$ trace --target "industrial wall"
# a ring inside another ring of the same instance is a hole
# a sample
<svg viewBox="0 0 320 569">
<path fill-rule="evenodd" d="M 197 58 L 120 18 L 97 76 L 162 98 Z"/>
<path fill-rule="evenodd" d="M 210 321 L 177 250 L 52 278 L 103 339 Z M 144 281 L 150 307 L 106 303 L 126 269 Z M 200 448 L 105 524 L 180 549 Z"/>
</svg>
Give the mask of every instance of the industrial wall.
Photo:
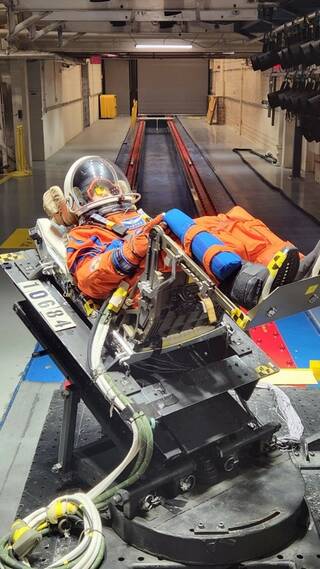
<svg viewBox="0 0 320 569">
<path fill-rule="evenodd" d="M 224 110 L 225 124 L 234 128 L 238 134 L 243 135 L 253 147 L 261 151 L 272 153 L 283 167 L 288 168 L 292 167 L 294 129 L 294 119 L 287 119 L 285 111 L 275 109 L 274 127 L 268 114 L 266 101 L 269 90 L 270 71 L 264 72 L 254 72 L 246 60 L 217 59 L 210 62 L 212 73 L 212 93 L 222 98 Z M 302 172 L 314 173 L 316 182 L 320 182 L 320 144 L 313 142 L 309 143 L 303 138 L 302 165 Z M 278 76 L 276 88 L 280 88 L 283 77 Z"/>
<path fill-rule="evenodd" d="M 48 158 L 60 149 L 70 140 L 82 131 L 84 127 L 84 97 L 86 97 L 86 104 L 89 110 L 89 120 L 87 124 L 91 124 L 99 118 L 99 95 L 102 91 L 101 64 L 95 64 L 87 63 L 88 69 L 88 87 L 85 95 L 81 70 L 81 65 L 67 65 L 55 61 L 49 60 L 44 62 L 34 61 L 28 62 L 28 87 L 30 106 L 30 125 L 32 156 L 32 160 L 44 160 Z"/>
<path fill-rule="evenodd" d="M 82 131 L 83 127 L 82 98 L 81 69 L 81 65 L 65 67 L 60 63 L 52 61 L 47 61 L 42 63 L 42 88 L 44 147 L 44 158 L 46 159 L 57 151 L 67 143 L 72 138 Z"/>
<path fill-rule="evenodd" d="M 90 125 L 94 122 L 99 119 L 99 97 L 102 92 L 102 73 L 101 64 L 94 64 L 88 63 L 89 94 L 90 120 Z"/>
<path fill-rule="evenodd" d="M 213 73 L 212 84 L 213 94 L 223 98 L 225 113 L 225 124 L 234 127 L 238 133 L 244 136 L 256 147 L 265 151 L 269 151 L 277 157 L 281 152 L 282 144 L 283 112 L 276 110 L 275 115 L 274 127 L 270 120 L 266 106 L 261 102 L 266 100 L 269 89 L 269 73 L 254 72 L 245 60 L 218 59 L 210 62 Z"/>
<path fill-rule="evenodd" d="M 208 61 L 200 59 L 195 60 L 187 59 L 159 59 L 155 60 L 138 60 L 138 94 L 139 112 L 149 114 L 155 113 L 168 114 L 187 114 L 204 115 L 207 111 L 208 79 Z"/>
</svg>

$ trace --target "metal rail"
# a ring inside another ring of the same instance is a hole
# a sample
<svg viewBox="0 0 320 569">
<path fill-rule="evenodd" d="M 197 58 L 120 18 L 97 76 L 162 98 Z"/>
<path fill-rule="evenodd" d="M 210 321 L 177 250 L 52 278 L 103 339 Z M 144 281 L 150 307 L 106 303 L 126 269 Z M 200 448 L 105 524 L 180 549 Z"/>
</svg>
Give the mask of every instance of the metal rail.
<svg viewBox="0 0 320 569">
<path fill-rule="evenodd" d="M 161 120 L 166 120 L 171 135 L 177 152 L 180 157 L 189 188 L 197 211 L 200 216 L 209 215 L 217 215 L 217 211 L 209 195 L 196 167 L 191 158 L 183 139 L 176 126 L 172 117 L 161 117 Z M 139 165 L 145 132 L 146 122 L 149 118 L 149 116 L 138 121 L 131 152 L 126 171 L 126 175 L 132 188 L 136 190 Z"/>
<path fill-rule="evenodd" d="M 189 187 L 195 202 L 199 215 L 217 215 L 217 212 L 212 201 L 200 176 L 196 167 L 193 162 L 180 134 L 173 120 L 168 120 L 167 123 L 178 153 L 181 159 L 184 170 L 188 181 Z"/>
<path fill-rule="evenodd" d="M 126 170 L 126 175 L 131 187 L 134 191 L 136 189 L 138 172 L 139 165 L 145 130 L 145 121 L 143 120 L 138 122 L 131 152 L 129 161 Z"/>
</svg>

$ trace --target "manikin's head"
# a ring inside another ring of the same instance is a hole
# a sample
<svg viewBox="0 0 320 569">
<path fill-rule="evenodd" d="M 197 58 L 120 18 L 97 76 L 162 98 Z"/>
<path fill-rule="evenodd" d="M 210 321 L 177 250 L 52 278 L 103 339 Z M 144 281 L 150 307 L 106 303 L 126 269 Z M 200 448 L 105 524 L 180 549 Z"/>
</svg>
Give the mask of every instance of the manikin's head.
<svg viewBox="0 0 320 569">
<path fill-rule="evenodd" d="M 70 168 L 66 176 L 64 184 L 64 194 L 70 209 L 79 217 L 86 216 L 90 212 L 95 211 L 102 215 L 106 215 L 118 211 L 135 209 L 135 205 L 140 198 L 139 194 L 132 192 L 130 185 L 125 175 L 117 165 L 110 161 L 98 156 L 84 156 L 76 161 Z"/>
</svg>

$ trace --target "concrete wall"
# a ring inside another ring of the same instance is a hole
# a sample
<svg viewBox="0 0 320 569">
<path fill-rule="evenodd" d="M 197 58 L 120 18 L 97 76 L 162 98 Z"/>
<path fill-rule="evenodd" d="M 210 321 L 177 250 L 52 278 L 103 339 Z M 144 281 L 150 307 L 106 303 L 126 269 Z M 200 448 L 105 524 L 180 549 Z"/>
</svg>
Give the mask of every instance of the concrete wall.
<svg viewBox="0 0 320 569">
<path fill-rule="evenodd" d="M 81 69 L 80 65 L 65 67 L 63 64 L 52 61 L 46 61 L 42 63 L 42 92 L 43 114 L 44 150 L 44 155 L 45 159 L 55 153 L 71 139 L 82 131 L 83 127 L 82 95 L 81 74 Z"/>
<path fill-rule="evenodd" d="M 90 119 L 90 125 L 94 122 L 99 119 L 99 96 L 102 92 L 102 73 L 101 64 L 94 64 L 88 63 L 89 92 Z"/>
<path fill-rule="evenodd" d="M 261 102 L 266 99 L 269 88 L 269 73 L 254 72 L 244 60 L 236 60 L 226 59 L 212 61 L 213 79 L 212 84 L 213 94 L 224 98 L 226 124 L 235 128 L 238 133 L 246 137 L 254 147 L 264 151 L 269 151 L 278 158 L 281 153 L 284 115 L 281 111 L 275 111 L 275 125 L 272 126 L 267 110 Z"/>
<path fill-rule="evenodd" d="M 83 91 L 80 65 L 67 66 L 59 62 L 50 61 L 36 62 L 40 67 L 40 79 L 41 83 L 37 91 L 34 84 L 32 73 L 30 73 L 29 82 L 30 114 L 34 115 L 31 130 L 37 131 L 42 130 L 43 134 L 43 141 L 41 134 L 35 132 L 33 138 L 37 143 L 32 145 L 33 155 L 33 160 L 43 160 L 48 158 L 60 149 L 70 140 L 82 131 L 84 127 L 83 118 Z M 101 65 L 88 63 L 90 125 L 99 118 L 99 95 L 102 90 Z M 39 99 L 35 109 L 33 99 L 36 95 Z M 39 108 L 41 98 L 42 114 Z"/>
</svg>

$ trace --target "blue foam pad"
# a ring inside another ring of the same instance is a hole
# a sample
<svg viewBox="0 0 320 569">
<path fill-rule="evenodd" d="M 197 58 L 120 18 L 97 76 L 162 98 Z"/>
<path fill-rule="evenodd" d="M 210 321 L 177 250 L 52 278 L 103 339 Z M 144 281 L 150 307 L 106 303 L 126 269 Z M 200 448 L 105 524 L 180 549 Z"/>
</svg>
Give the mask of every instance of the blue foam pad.
<svg viewBox="0 0 320 569">
<path fill-rule="evenodd" d="M 211 261 L 210 266 L 212 272 L 220 281 L 224 280 L 236 271 L 240 269 L 242 262 L 241 258 L 233 252 L 224 251 L 216 254 Z M 214 235 L 206 231 L 204 231 L 195 236 L 192 242 L 191 249 L 194 256 L 201 262 L 206 251 L 213 245 L 224 245 L 223 242 Z"/>
<path fill-rule="evenodd" d="M 34 382 L 53 383 L 53 382 L 60 383 L 64 380 L 64 376 L 56 365 L 53 361 L 50 356 L 46 355 L 45 354 L 41 355 L 41 347 L 38 343 L 35 350 L 35 355 L 33 355 L 26 367 L 23 376 L 24 381 Z"/>
<path fill-rule="evenodd" d="M 189 216 L 183 212 L 177 209 L 172 209 L 166 212 L 164 216 L 164 220 L 167 224 L 173 233 L 182 241 L 183 241 L 185 234 L 190 227 L 195 224 L 194 220 Z"/>
<path fill-rule="evenodd" d="M 308 316 L 308 313 L 300 313 L 295 315 L 278 320 L 277 324 L 281 334 L 287 346 L 289 351 L 297 366 L 301 368 L 309 368 L 310 360 L 318 360 L 320 355 L 320 331 Z"/>
<path fill-rule="evenodd" d="M 240 269 L 242 262 L 241 258 L 236 254 L 230 251 L 218 253 L 212 259 L 210 266 L 212 272 L 220 281 L 224 280 L 236 271 Z M 183 242 L 185 235 L 189 228 L 195 225 L 194 220 L 183 212 L 177 209 L 172 209 L 165 214 L 164 219 L 173 233 Z M 225 245 L 222 241 L 212 233 L 204 230 L 196 235 L 192 241 L 191 247 L 192 253 L 197 260 L 201 263 L 206 252 L 212 245 Z"/>
</svg>

